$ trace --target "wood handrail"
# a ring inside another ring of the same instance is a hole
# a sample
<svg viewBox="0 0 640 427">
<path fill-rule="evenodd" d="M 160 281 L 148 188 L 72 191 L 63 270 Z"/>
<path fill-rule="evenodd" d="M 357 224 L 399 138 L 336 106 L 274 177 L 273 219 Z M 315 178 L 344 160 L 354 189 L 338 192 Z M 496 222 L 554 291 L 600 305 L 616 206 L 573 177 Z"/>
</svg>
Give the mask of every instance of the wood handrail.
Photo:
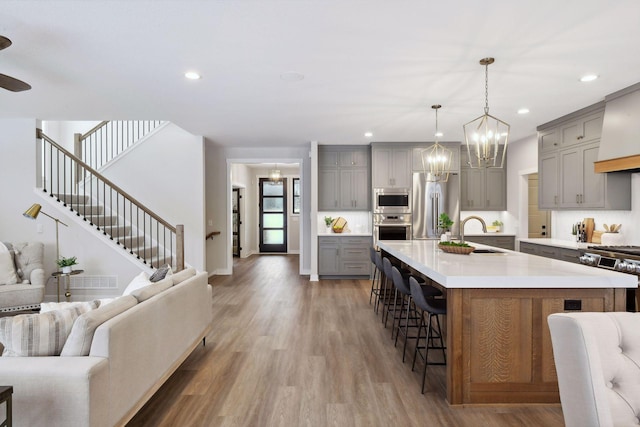
<svg viewBox="0 0 640 427">
<path fill-rule="evenodd" d="M 78 164 L 90 172 L 99 179 L 103 181 L 119 193 L 130 202 L 140 207 L 141 210 L 146 213 L 174 233 L 176 232 L 176 227 L 170 224 L 163 219 L 121 188 L 92 168 L 87 164 L 43 133 L 41 129 L 36 129 L 36 137 L 39 139 L 43 139 L 52 145 L 61 152 L 74 160 Z"/>
<path fill-rule="evenodd" d="M 102 121 L 97 125 L 86 133 L 81 136 L 79 140 L 83 140 L 87 138 L 92 134 L 96 132 L 101 128 L 106 125 L 110 121 Z"/>
</svg>

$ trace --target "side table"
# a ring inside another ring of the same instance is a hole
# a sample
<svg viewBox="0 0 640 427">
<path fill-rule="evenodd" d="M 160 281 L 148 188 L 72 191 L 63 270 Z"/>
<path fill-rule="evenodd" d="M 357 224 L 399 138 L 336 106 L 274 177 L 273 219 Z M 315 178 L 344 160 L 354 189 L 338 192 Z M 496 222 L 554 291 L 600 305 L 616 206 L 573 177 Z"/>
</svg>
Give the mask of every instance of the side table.
<svg viewBox="0 0 640 427">
<path fill-rule="evenodd" d="M 60 278 L 62 277 L 65 282 L 65 288 L 64 286 L 65 291 L 64 295 L 67 301 L 69 301 L 71 296 L 70 287 L 70 276 L 80 274 L 84 272 L 84 270 L 73 270 L 68 273 L 64 273 L 60 271 L 56 271 L 51 275 L 57 279 L 57 290 L 58 302 L 60 302 Z"/>
<path fill-rule="evenodd" d="M 5 402 L 6 406 L 6 416 L 5 420 L 0 423 L 0 427 L 12 427 L 12 400 L 13 386 L 0 386 L 0 405 Z"/>
</svg>

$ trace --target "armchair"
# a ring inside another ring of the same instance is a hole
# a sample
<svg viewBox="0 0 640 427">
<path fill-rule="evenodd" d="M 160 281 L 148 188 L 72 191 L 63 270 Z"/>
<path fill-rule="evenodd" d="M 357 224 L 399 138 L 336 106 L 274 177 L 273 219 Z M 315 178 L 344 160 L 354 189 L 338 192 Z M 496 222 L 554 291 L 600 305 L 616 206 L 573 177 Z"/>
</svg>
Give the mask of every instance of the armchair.
<svg viewBox="0 0 640 427">
<path fill-rule="evenodd" d="M 566 427 L 611 427 L 637 425 L 640 411 L 640 313 L 615 312 L 599 313 L 581 312 L 583 313 L 561 313 L 553 314 L 548 317 L 561 401 Z"/>
<path fill-rule="evenodd" d="M 10 285 L 4 285 L 0 286 L 0 312 L 25 310 L 39 308 L 44 298 L 46 281 L 43 264 L 44 250 L 44 246 L 42 242 L 19 243 L 12 244 L 4 242 L 5 246 L 10 250 L 15 251 L 15 261 L 17 272 L 19 279 L 19 283 Z"/>
</svg>

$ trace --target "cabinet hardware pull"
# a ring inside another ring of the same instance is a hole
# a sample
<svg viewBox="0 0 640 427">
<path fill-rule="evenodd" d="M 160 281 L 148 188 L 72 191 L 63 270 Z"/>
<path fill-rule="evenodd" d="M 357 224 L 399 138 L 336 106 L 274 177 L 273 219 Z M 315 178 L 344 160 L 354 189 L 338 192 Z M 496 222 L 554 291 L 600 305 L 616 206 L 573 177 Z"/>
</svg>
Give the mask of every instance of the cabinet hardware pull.
<svg viewBox="0 0 640 427">
<path fill-rule="evenodd" d="M 576 203 L 579 203 L 579 194 L 576 194 Z"/>
</svg>

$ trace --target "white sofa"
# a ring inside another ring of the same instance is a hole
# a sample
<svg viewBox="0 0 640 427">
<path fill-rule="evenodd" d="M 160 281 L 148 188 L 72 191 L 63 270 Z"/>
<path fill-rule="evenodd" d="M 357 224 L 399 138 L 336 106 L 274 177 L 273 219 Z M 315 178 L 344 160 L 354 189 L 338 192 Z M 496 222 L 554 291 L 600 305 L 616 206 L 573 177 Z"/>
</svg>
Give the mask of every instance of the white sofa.
<svg viewBox="0 0 640 427">
<path fill-rule="evenodd" d="M 78 357 L 0 357 L 0 384 L 13 386 L 13 422 L 15 427 L 57 426 L 92 427 L 120 426 L 126 424 L 188 356 L 204 339 L 211 326 L 212 316 L 212 296 L 206 272 L 200 272 L 141 302 L 133 294 L 121 298 L 132 303 L 129 308 L 98 326 L 91 341 L 89 355 Z"/>
<path fill-rule="evenodd" d="M 640 403 L 640 313 L 615 312 L 603 313 L 582 312 L 584 313 L 563 313 L 553 314 L 548 317 L 561 401 L 566 427 L 609 427 L 639 425 Z"/>
</svg>

